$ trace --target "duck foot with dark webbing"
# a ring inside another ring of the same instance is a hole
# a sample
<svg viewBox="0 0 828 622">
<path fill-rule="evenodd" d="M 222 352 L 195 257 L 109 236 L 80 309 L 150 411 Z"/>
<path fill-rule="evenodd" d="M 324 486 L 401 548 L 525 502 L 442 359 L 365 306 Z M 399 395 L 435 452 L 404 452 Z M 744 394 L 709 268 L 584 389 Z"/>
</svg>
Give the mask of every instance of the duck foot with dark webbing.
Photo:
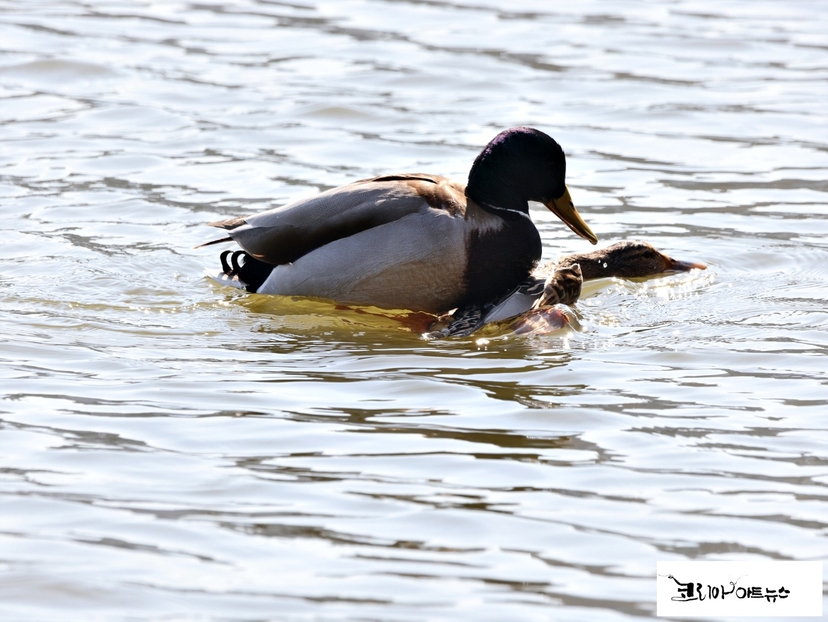
<svg viewBox="0 0 828 622">
<path fill-rule="evenodd" d="M 563 257 L 558 262 L 545 264 L 507 294 L 488 303 L 468 305 L 441 316 L 426 335 L 428 338 L 470 335 L 485 325 L 520 318 L 509 327 L 516 332 L 530 332 L 533 328 L 533 315 L 540 325 L 549 318 L 549 307 L 558 304 L 574 304 L 580 296 L 583 281 L 611 277 L 630 278 L 707 268 L 704 264 L 676 260 L 658 251 L 648 243 L 636 241 L 626 241 L 589 253 L 574 254 Z M 566 322 L 562 317 L 554 315 L 554 322 Z"/>
</svg>

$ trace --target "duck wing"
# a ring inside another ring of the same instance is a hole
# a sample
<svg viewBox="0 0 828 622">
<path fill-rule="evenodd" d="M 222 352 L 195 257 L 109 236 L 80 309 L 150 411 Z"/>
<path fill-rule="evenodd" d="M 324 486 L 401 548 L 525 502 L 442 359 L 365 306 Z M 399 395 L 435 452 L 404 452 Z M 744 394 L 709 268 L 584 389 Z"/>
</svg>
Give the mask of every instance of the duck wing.
<svg viewBox="0 0 828 622">
<path fill-rule="evenodd" d="M 529 276 L 509 293 L 489 303 L 465 305 L 440 319 L 425 335 L 429 338 L 467 336 L 475 332 L 486 324 L 510 319 L 530 311 L 543 294 L 545 281 L 535 276 Z"/>
<path fill-rule="evenodd" d="M 580 296 L 583 278 L 579 264 L 575 263 L 570 265 L 556 266 L 549 264 L 537 270 L 507 294 L 490 303 L 468 305 L 454 311 L 448 320 L 444 319 L 439 324 L 448 321 L 447 325 L 433 330 L 426 335 L 432 337 L 466 336 L 475 332 L 486 324 L 505 321 L 556 304 L 574 304 Z M 555 329 L 562 328 L 556 323 L 561 319 L 557 316 L 550 316 Z"/>
<path fill-rule="evenodd" d="M 254 258 L 272 265 L 280 265 L 293 262 L 307 254 L 332 242 L 400 219 L 408 215 L 434 209 L 449 211 L 452 215 L 465 213 L 464 186 L 443 177 L 423 174 L 401 174 L 384 176 L 359 181 L 304 199 L 248 217 L 223 220 L 208 224 L 227 230 L 229 237 Z"/>
</svg>

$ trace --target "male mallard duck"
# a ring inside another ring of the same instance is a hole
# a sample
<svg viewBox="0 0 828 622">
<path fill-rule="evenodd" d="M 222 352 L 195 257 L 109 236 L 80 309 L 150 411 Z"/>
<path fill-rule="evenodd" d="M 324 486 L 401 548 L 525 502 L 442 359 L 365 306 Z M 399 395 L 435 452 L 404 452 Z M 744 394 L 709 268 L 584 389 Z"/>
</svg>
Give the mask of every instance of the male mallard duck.
<svg viewBox="0 0 828 622">
<path fill-rule="evenodd" d="M 625 241 L 588 253 L 574 254 L 562 257 L 558 262 L 551 262 L 536 270 L 509 293 L 488 303 L 467 305 L 440 319 L 428 335 L 434 337 L 469 335 L 488 323 L 503 321 L 556 304 L 573 304 L 580 297 L 582 281 L 608 277 L 621 277 L 630 278 L 648 276 L 670 272 L 679 272 L 706 268 L 706 264 L 676 260 L 658 251 L 649 243 L 638 241 Z"/>
<path fill-rule="evenodd" d="M 580 236 L 595 244 L 597 238 L 575 209 L 565 183 L 566 156 L 556 141 L 537 129 L 518 127 L 499 133 L 474 160 L 466 186 L 440 176 L 421 174 L 397 174 L 362 180 L 249 217 L 228 219 L 208 224 L 227 230 L 229 236 L 206 244 L 235 240 L 243 250 L 221 254 L 222 269 L 214 279 L 256 293 L 327 298 L 339 302 L 440 313 L 459 307 L 493 300 L 525 279 L 540 259 L 542 249 L 540 235 L 529 217 L 529 201 L 540 201 Z"/>
</svg>

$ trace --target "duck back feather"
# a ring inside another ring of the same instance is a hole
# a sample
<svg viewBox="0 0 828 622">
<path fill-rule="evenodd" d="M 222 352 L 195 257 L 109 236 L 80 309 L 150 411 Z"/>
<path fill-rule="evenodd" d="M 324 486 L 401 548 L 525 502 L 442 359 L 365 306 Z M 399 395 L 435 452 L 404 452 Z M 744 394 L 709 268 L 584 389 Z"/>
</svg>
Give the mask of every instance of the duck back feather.
<svg viewBox="0 0 828 622">
<path fill-rule="evenodd" d="M 305 255 L 334 241 L 392 222 L 430 207 L 455 212 L 462 209 L 463 187 L 443 177 L 413 174 L 381 177 L 359 181 L 327 191 L 308 199 L 304 199 L 245 218 L 236 218 L 209 223 L 213 226 L 226 229 L 232 239 L 252 257 L 269 264 L 278 265 L 293 262 Z M 440 195 L 444 200 L 427 200 Z"/>
</svg>

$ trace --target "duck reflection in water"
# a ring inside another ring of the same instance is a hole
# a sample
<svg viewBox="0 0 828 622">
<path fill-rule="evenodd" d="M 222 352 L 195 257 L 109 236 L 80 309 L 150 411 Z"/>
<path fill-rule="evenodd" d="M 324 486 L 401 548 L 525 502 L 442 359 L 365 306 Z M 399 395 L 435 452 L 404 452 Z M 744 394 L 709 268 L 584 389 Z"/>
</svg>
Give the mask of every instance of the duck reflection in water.
<svg viewBox="0 0 828 622">
<path fill-rule="evenodd" d="M 573 305 L 580 296 L 583 281 L 611 277 L 634 278 L 706 268 L 706 264 L 676 260 L 658 251 L 649 243 L 638 241 L 624 241 L 590 253 L 572 254 L 540 267 L 509 293 L 489 303 L 468 305 L 441 316 L 431 327 L 426 336 L 430 338 L 469 335 L 488 324 L 511 321 L 510 330 L 517 333 L 543 333 L 560 329 L 568 323 L 568 317 L 554 305 L 562 304 Z"/>
</svg>

